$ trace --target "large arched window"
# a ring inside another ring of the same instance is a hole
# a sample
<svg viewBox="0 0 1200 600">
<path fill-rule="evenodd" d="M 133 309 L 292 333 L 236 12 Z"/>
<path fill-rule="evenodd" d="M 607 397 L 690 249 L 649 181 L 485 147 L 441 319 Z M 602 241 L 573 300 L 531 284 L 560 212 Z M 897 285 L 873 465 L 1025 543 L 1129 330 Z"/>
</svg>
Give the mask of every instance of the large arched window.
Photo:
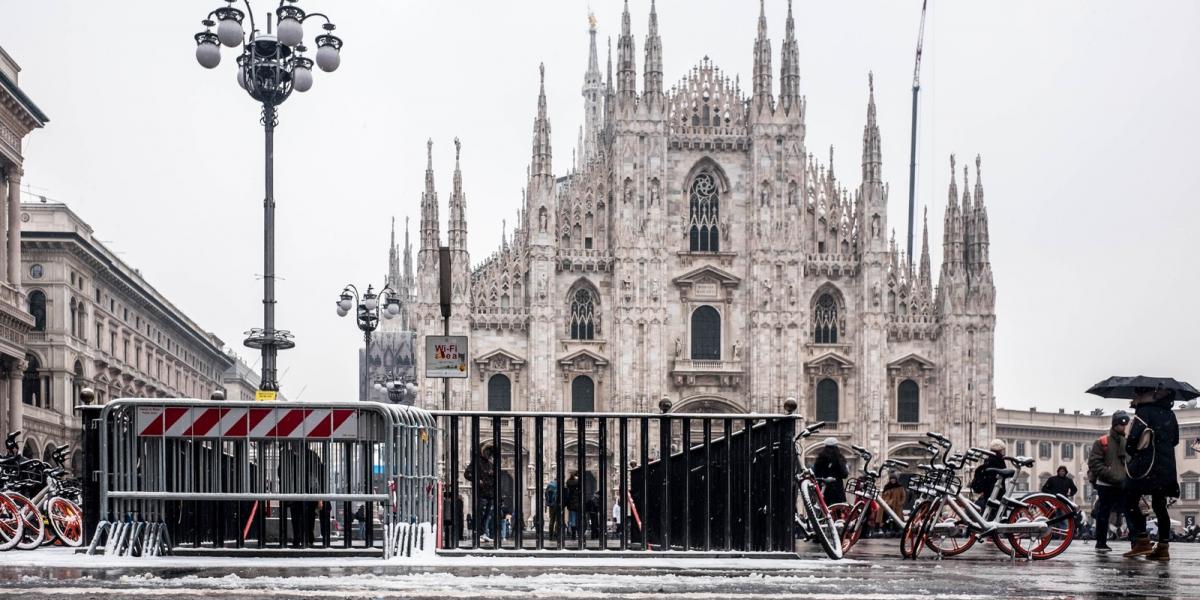
<svg viewBox="0 0 1200 600">
<path fill-rule="evenodd" d="M 27 366 L 23 374 L 22 387 L 22 399 L 23 403 L 31 405 L 40 404 L 42 400 L 40 397 L 40 380 L 39 375 L 40 363 L 36 357 L 32 355 L 26 355 Z"/>
<path fill-rule="evenodd" d="M 569 329 L 570 338 L 578 340 L 593 340 L 595 333 L 595 300 L 592 292 L 584 287 L 576 290 L 572 296 Z"/>
<path fill-rule="evenodd" d="M 910 379 L 906 379 L 898 386 L 897 407 L 897 421 L 904 423 L 916 423 L 920 421 L 919 398 L 920 393 L 918 385 Z"/>
<path fill-rule="evenodd" d="M 496 374 L 488 379 L 488 394 L 487 399 L 489 411 L 511 411 L 511 381 L 508 376 L 501 374 Z"/>
<path fill-rule="evenodd" d="M 839 418 L 839 387 L 836 381 L 826 378 L 817 383 L 816 398 L 816 420 L 834 423 L 838 422 Z"/>
<path fill-rule="evenodd" d="M 813 315 L 814 323 L 814 343 L 827 344 L 838 343 L 838 311 L 836 302 L 831 294 L 825 293 L 820 296 L 815 307 Z"/>
<path fill-rule="evenodd" d="M 72 385 L 73 392 L 72 401 L 74 405 L 80 405 L 80 393 L 85 384 L 84 375 L 84 369 L 82 363 L 78 360 L 75 361 L 73 371 L 74 375 Z"/>
<path fill-rule="evenodd" d="M 717 310 L 710 306 L 701 306 L 692 313 L 691 320 L 691 359 L 696 360 L 719 360 L 721 356 L 721 317 Z"/>
<path fill-rule="evenodd" d="M 46 327 L 46 298 L 44 292 L 36 290 L 29 294 L 29 312 L 35 319 L 34 331 L 45 331 Z"/>
<path fill-rule="evenodd" d="M 703 171 L 694 178 L 690 191 L 690 206 L 689 229 L 690 250 L 694 252 L 716 252 L 720 250 L 719 211 L 719 190 L 714 175 Z"/>
<path fill-rule="evenodd" d="M 594 391 L 594 383 L 590 376 L 581 375 L 577 377 L 572 381 L 571 390 L 571 410 L 574 412 L 594 412 L 595 408 Z"/>
</svg>

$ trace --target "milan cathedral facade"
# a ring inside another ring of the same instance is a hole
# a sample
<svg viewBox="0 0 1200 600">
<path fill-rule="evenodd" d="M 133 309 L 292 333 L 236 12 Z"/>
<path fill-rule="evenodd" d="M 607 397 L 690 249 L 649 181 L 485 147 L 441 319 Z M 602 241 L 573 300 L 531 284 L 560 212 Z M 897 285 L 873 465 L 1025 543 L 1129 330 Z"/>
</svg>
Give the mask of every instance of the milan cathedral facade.
<svg viewBox="0 0 1200 600">
<path fill-rule="evenodd" d="M 586 112 L 573 165 L 554 173 L 544 84 L 538 94 L 528 181 L 514 230 L 490 256 L 473 266 L 468 252 L 463 177 L 456 160 L 450 193 L 448 235 L 453 283 L 451 334 L 471 336 L 470 378 L 450 381 L 449 409 L 657 412 L 664 397 L 673 412 L 781 413 L 787 397 L 796 398 L 802 416 L 829 422 L 832 436 L 898 455 L 932 428 L 963 444 L 983 445 L 994 436 L 993 362 L 995 293 L 988 256 L 988 221 L 977 156 L 972 186 L 967 167 L 950 183 L 943 242 L 945 258 L 935 285 L 926 233 L 915 267 L 888 236 L 888 186 L 881 180 L 881 146 L 872 87 L 867 98 L 860 173 L 839 173 L 808 151 L 806 99 L 801 93 L 797 44 L 789 5 L 776 85 L 766 15 L 759 15 L 749 95 L 705 57 L 670 88 L 664 87 L 658 17 L 652 2 L 639 82 L 634 38 L 627 4 L 614 57 L 610 46 L 607 73 L 600 71 L 593 20 L 582 92 Z M 418 349 L 425 335 L 442 333 L 438 293 L 439 202 L 430 158 L 422 197 L 415 300 L 410 308 Z M 442 408 L 442 383 L 422 380 L 419 406 Z"/>
</svg>

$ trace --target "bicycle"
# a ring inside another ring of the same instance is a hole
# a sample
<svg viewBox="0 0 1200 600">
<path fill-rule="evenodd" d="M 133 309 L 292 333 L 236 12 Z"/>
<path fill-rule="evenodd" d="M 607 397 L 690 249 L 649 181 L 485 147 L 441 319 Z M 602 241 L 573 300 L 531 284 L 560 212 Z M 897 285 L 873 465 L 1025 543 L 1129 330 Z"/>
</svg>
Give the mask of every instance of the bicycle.
<svg viewBox="0 0 1200 600">
<path fill-rule="evenodd" d="M 797 513 L 796 518 L 797 523 L 809 538 L 815 538 L 828 556 L 835 560 L 841 559 L 843 554 L 842 546 L 837 527 L 824 500 L 819 484 L 831 482 L 816 476 L 812 469 L 805 465 L 803 461 L 804 450 L 802 440 L 806 439 L 824 427 L 825 422 L 818 422 L 803 429 L 795 438 L 797 471 L 795 475 L 798 491 L 807 519 L 807 524 Z"/>
<path fill-rule="evenodd" d="M 1011 557 L 1038 560 L 1053 558 L 1067 549 L 1074 537 L 1079 509 L 1064 496 L 1041 493 L 1031 494 L 1021 499 L 1012 498 L 1007 492 L 1007 481 L 1016 475 L 1018 469 L 1033 467 L 1034 460 L 1024 457 L 1002 457 L 1015 468 L 989 468 L 986 472 L 998 478 L 982 509 L 961 495 L 962 484 L 956 473 L 969 464 L 997 454 L 981 448 L 971 448 L 965 453 L 950 455 L 951 441 L 943 436 L 930 431 L 929 435 L 941 449 L 941 464 L 930 470 L 933 475 L 929 486 L 936 494 L 924 501 L 914 513 L 905 529 L 904 538 L 915 559 L 926 545 L 941 558 L 962 554 L 982 538 L 990 539 L 997 548 Z"/>
<path fill-rule="evenodd" d="M 24 520 L 16 503 L 5 494 L 0 493 L 0 550 L 8 550 L 16 546 L 21 542 L 24 531 Z M 16 452 L 17 445 L 16 438 L 21 434 L 20 430 L 9 434 L 6 439 L 6 447 L 9 454 L 0 458 L 0 482 L 6 481 L 8 472 L 14 474 L 19 473 L 19 463 L 22 459 Z"/>
<path fill-rule="evenodd" d="M 852 450 L 863 460 L 862 477 L 849 480 L 846 491 L 847 495 L 856 499 L 851 503 L 837 503 L 829 507 L 830 515 L 839 526 L 843 554 L 849 551 L 860 538 L 867 525 L 875 520 L 877 514 L 881 514 L 901 529 L 906 525 L 906 521 L 885 503 L 878 501 L 879 493 L 877 482 L 884 469 L 895 470 L 907 468 L 907 462 L 894 459 L 884 461 L 880 470 L 870 470 L 870 463 L 874 454 L 859 446 L 851 445 Z"/>
<path fill-rule="evenodd" d="M 63 479 L 66 470 L 64 464 L 69 445 L 58 446 L 52 453 L 52 458 L 58 466 L 53 468 L 38 459 L 24 459 L 16 454 L 18 432 L 10 433 L 6 441 L 9 455 L 0 460 L 0 467 L 4 467 L 4 472 L 0 474 L 1 495 L 15 508 L 14 513 L 19 523 L 19 534 L 12 536 L 16 539 L 15 548 L 29 550 L 57 540 L 68 546 L 77 547 L 82 544 L 82 509 L 66 496 L 71 495 L 78 497 L 78 489 Z M 17 528 L 3 527 L 6 535 Z"/>
</svg>

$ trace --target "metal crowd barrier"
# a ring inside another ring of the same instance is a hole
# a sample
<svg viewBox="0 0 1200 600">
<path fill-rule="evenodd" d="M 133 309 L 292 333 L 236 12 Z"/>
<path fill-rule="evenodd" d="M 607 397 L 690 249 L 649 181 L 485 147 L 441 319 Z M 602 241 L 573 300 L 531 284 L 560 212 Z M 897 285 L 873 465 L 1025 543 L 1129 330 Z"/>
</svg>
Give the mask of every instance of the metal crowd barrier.
<svg viewBox="0 0 1200 600">
<path fill-rule="evenodd" d="M 210 549 L 241 548 L 332 547 L 336 528 L 343 548 L 380 549 L 385 558 L 431 549 L 435 507 L 436 473 L 436 422 L 428 412 L 410 407 L 369 402 L 337 403 L 303 402 L 276 403 L 163 399 L 118 399 L 104 406 L 95 420 L 98 461 L 87 460 L 99 469 L 95 479 L 100 514 L 88 553 L 145 556 L 168 553 L 179 546 Z M 373 530 L 377 510 L 383 539 Z"/>
<path fill-rule="evenodd" d="M 795 490 L 794 486 L 796 415 L 760 414 L 705 414 L 559 413 L 432 411 L 442 424 L 444 475 L 438 550 L 443 554 L 543 551 L 584 552 L 660 551 L 741 554 L 794 553 Z"/>
</svg>

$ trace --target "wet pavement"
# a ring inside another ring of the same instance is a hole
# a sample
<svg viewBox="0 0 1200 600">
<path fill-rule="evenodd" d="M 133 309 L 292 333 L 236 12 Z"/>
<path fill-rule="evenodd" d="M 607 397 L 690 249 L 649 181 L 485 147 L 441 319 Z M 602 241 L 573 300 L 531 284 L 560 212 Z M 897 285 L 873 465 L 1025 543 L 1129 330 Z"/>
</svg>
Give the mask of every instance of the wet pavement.
<svg viewBox="0 0 1200 600">
<path fill-rule="evenodd" d="M 63 549 L 0 553 L 0 598 L 21 597 L 183 599 L 200 598 L 429 598 L 555 598 L 588 599 L 672 597 L 693 599 L 794 598 L 850 598 L 873 599 L 914 598 L 1200 598 L 1200 544 L 1174 544 L 1170 563 L 1121 558 L 1119 554 L 1095 555 L 1091 542 L 1076 542 L 1066 553 L 1050 561 L 1012 563 L 989 546 L 978 546 L 957 559 L 904 561 L 899 557 L 897 540 L 864 540 L 843 561 L 828 561 L 816 552 L 802 552 L 798 560 L 763 559 L 623 558 L 428 557 L 406 562 L 364 558 L 227 558 L 205 557 L 114 558 L 77 556 Z"/>
</svg>

